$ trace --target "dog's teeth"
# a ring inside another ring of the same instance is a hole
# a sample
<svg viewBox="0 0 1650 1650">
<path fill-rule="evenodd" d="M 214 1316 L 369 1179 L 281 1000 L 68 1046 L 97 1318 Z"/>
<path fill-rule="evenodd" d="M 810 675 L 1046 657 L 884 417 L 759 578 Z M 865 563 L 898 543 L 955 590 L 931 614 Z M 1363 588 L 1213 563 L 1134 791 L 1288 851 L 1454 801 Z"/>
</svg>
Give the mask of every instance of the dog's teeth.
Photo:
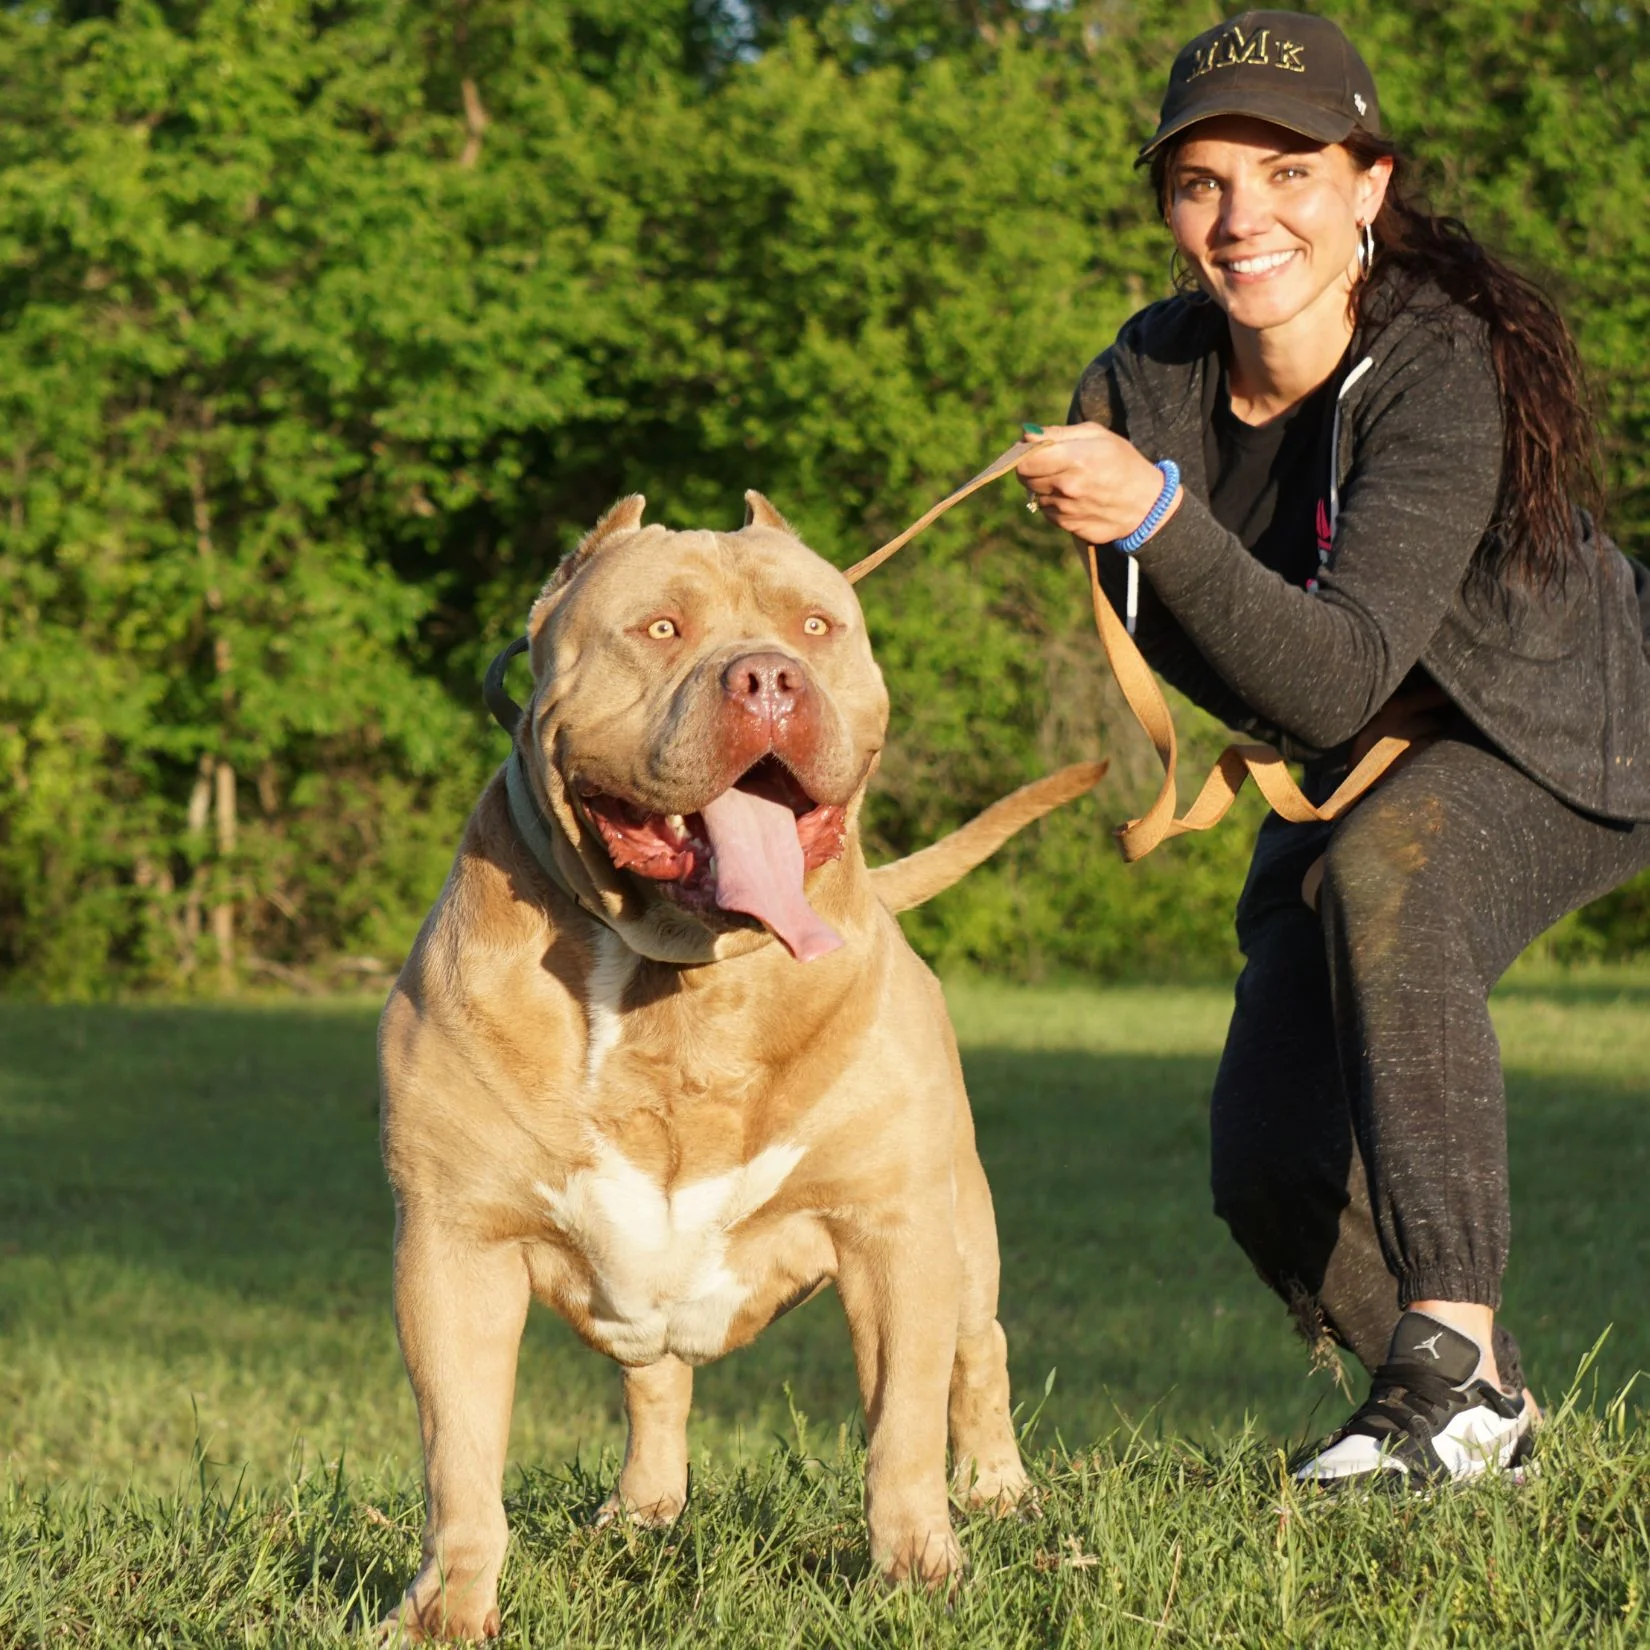
<svg viewBox="0 0 1650 1650">
<path fill-rule="evenodd" d="M 684 816 L 677 814 L 667 816 L 666 823 L 675 837 L 680 841 L 685 835 L 685 823 Z"/>
</svg>

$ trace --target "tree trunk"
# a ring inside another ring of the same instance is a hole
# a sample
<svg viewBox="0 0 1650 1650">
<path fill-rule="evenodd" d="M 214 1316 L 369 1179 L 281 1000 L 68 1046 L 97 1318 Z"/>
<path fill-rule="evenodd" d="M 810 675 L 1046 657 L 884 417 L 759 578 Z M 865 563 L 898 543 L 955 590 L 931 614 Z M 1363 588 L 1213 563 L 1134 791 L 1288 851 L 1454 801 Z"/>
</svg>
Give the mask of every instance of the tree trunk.
<svg viewBox="0 0 1650 1650">
<path fill-rule="evenodd" d="M 189 825 L 195 834 L 205 829 L 208 793 L 215 810 L 218 873 L 215 899 L 210 912 L 210 925 L 216 952 L 219 989 L 227 994 L 235 987 L 235 906 L 230 890 L 230 869 L 237 844 L 236 775 L 227 759 L 203 755 L 190 807 Z M 206 579 L 205 604 L 210 615 L 221 615 L 225 604 L 219 582 L 210 506 L 202 457 L 198 451 L 190 455 L 187 464 L 198 553 Z M 209 632 L 215 677 L 218 681 L 222 711 L 220 738 L 228 734 L 234 711 L 231 642 L 220 626 L 214 625 Z M 203 432 L 211 426 L 210 410 L 202 413 Z M 198 894 L 191 892 L 196 904 L 195 925 L 198 933 Z"/>
<path fill-rule="evenodd" d="M 182 923 L 182 946 L 181 967 L 185 974 L 190 974 L 198 963 L 198 950 L 202 932 L 202 886 L 204 871 L 203 857 L 196 846 L 195 862 L 191 870 Z M 186 815 L 186 828 L 191 844 L 198 844 L 205 832 L 211 811 L 213 759 L 204 755 L 200 759 L 195 781 L 192 787 Z"/>
<path fill-rule="evenodd" d="M 219 859 L 225 867 L 232 862 L 237 843 L 236 782 L 233 768 L 227 761 L 219 760 L 215 768 L 216 835 Z M 220 882 L 220 899 L 214 904 L 211 915 L 211 925 L 217 951 L 219 986 L 226 993 L 232 991 L 236 982 L 234 904 L 225 886 Z"/>
<path fill-rule="evenodd" d="M 461 88 L 467 137 L 459 161 L 459 167 L 466 169 L 474 168 L 481 155 L 484 134 L 491 121 L 473 78 L 466 77 L 461 80 Z"/>
</svg>

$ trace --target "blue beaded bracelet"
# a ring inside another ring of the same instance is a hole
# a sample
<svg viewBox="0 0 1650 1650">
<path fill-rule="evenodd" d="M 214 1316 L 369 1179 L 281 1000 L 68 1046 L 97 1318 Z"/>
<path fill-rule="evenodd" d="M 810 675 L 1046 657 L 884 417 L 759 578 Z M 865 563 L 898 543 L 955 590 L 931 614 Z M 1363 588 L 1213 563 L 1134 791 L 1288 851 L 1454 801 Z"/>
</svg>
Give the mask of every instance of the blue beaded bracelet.
<svg viewBox="0 0 1650 1650">
<path fill-rule="evenodd" d="M 1181 478 L 1179 468 L 1175 461 L 1166 458 L 1155 464 L 1164 477 L 1164 485 L 1156 501 L 1138 528 L 1125 537 L 1114 541 L 1114 548 L 1126 554 L 1133 554 L 1151 537 L 1166 515 L 1179 491 Z"/>
</svg>

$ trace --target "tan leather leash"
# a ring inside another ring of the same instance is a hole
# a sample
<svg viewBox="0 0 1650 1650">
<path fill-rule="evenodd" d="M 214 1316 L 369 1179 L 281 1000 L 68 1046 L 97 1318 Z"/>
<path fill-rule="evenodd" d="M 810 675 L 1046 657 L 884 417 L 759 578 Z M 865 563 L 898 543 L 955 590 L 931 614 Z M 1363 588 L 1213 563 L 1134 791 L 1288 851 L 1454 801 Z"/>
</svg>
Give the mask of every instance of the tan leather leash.
<svg viewBox="0 0 1650 1650">
<path fill-rule="evenodd" d="M 1159 793 L 1146 813 L 1114 830 L 1125 861 L 1136 861 L 1173 836 L 1210 829 L 1226 815 L 1248 777 L 1252 777 L 1269 806 L 1292 823 L 1333 821 L 1347 811 L 1410 749 L 1410 740 L 1388 735 L 1377 742 L 1322 805 L 1313 805 L 1295 783 L 1280 752 L 1264 744 L 1235 744 L 1224 749 L 1186 814 L 1176 817 L 1178 746 L 1171 713 L 1153 674 L 1100 585 L 1096 546 L 1085 547 L 1096 626 L 1111 668 L 1132 713 L 1153 744 L 1164 773 Z M 1062 439 L 1048 436 L 1017 442 L 889 542 L 848 569 L 845 576 L 853 583 L 871 573 L 945 512 L 991 482 L 1011 472 L 1027 453 Z"/>
</svg>

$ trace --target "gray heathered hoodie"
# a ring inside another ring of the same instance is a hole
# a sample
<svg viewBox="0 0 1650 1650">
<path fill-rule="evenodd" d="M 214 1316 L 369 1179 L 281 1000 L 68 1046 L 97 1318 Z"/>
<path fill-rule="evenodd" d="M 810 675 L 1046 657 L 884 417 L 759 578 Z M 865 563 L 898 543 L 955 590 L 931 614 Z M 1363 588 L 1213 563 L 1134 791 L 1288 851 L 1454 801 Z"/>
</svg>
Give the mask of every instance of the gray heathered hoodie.
<svg viewBox="0 0 1650 1650">
<path fill-rule="evenodd" d="M 1355 736 L 1419 663 L 1496 748 L 1566 801 L 1609 819 L 1650 820 L 1650 670 L 1633 565 L 1578 511 L 1580 552 L 1563 588 L 1540 595 L 1520 585 L 1468 575 L 1495 511 L 1502 457 L 1500 397 L 1482 323 L 1432 289 L 1422 289 L 1373 335 L 1355 340 L 1339 393 L 1333 473 L 1324 477 L 1324 508 L 1333 525 L 1332 547 L 1313 588 L 1295 587 L 1257 561 L 1208 512 L 1203 437 L 1206 376 L 1219 370 L 1226 318 L 1211 304 L 1169 299 L 1138 313 L 1080 379 L 1072 415 L 1109 424 L 1149 458 L 1177 461 L 1187 494 L 1173 518 L 1137 553 L 1143 575 L 1137 639 L 1151 664 L 1183 693 L 1228 723 L 1298 750 L 1329 751 Z M 1126 579 L 1126 557 L 1101 553 L 1102 582 L 1117 603 Z"/>
</svg>

